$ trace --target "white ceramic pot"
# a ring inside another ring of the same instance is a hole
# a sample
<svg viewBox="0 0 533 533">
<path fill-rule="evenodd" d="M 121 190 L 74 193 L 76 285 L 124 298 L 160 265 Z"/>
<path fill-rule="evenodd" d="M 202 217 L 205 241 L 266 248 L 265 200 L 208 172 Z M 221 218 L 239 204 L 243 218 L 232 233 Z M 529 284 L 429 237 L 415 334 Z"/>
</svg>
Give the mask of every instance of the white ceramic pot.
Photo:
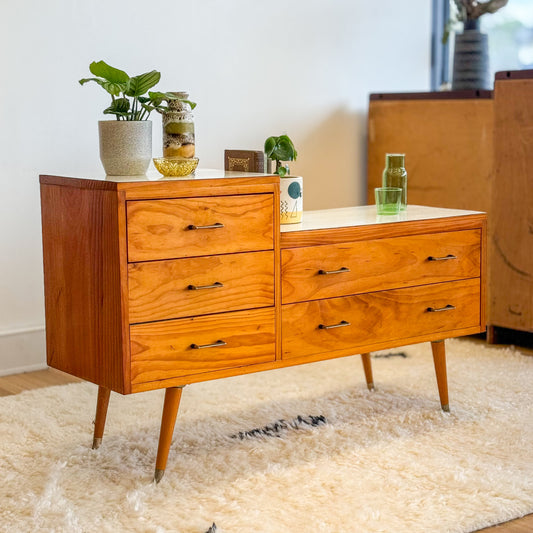
<svg viewBox="0 0 533 533">
<path fill-rule="evenodd" d="M 302 221 L 303 209 L 303 178 L 298 176 L 286 176 L 280 179 L 280 224 L 287 224 L 298 223 Z"/>
<path fill-rule="evenodd" d="M 124 121 L 110 120 L 108 121 L 99 121 L 100 158 L 107 175 L 123 176 L 128 175 L 142 175 L 146 173 L 152 157 L 152 121 Z"/>
</svg>

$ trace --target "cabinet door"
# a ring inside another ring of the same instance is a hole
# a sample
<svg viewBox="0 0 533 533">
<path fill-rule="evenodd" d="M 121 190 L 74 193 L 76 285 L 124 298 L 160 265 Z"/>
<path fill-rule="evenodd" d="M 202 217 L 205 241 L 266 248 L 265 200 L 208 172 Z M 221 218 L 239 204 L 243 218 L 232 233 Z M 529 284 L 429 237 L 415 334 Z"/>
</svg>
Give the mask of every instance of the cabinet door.
<svg viewBox="0 0 533 533">
<path fill-rule="evenodd" d="M 161 380 L 272 361 L 275 359 L 275 308 L 268 308 L 173 320 L 134 325 L 130 327 L 131 354 L 131 378 L 133 384 Z"/>
<path fill-rule="evenodd" d="M 220 196 L 193 198 L 177 198 L 165 200 L 150 200 L 128 201 L 127 208 L 128 262 L 148 261 L 154 260 L 273 249 L 273 196 L 269 194 L 254 194 L 252 195 Z"/>
<path fill-rule="evenodd" d="M 480 279 L 475 279 L 370 293 L 360 295 L 283 305 L 282 312 L 282 357 L 286 359 L 329 352 L 352 350 L 358 354 L 358 347 L 386 342 L 390 342 L 399 345 L 419 336 L 449 332 L 458 331 L 480 325 Z"/>
<path fill-rule="evenodd" d="M 284 249 L 282 253 L 282 302 L 287 303 L 348 295 L 425 284 L 471 278 L 480 276 L 480 252 L 481 230 L 468 230 L 349 243 Z"/>
<path fill-rule="evenodd" d="M 157 261 L 135 263 L 129 264 L 128 280 L 129 292 L 129 323 L 136 323 L 255 308 L 274 306 L 274 253 L 270 251 L 263 251 Z"/>
</svg>

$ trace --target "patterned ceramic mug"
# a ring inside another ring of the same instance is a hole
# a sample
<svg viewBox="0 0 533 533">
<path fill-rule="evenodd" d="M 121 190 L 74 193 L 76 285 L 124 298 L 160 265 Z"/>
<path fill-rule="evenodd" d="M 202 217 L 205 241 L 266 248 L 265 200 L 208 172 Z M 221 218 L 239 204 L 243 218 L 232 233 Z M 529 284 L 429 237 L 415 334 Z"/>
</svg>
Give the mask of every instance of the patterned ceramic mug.
<svg viewBox="0 0 533 533">
<path fill-rule="evenodd" d="M 286 176 L 280 179 L 280 224 L 287 224 L 298 223 L 302 221 L 303 208 L 303 178 L 298 176 Z"/>
</svg>

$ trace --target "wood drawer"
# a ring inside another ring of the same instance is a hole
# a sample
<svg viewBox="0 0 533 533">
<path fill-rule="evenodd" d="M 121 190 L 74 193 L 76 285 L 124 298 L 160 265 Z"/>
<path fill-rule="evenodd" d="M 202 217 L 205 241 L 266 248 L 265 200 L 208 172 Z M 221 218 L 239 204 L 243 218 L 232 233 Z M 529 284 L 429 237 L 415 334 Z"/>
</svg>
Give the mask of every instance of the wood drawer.
<svg viewBox="0 0 533 533">
<path fill-rule="evenodd" d="M 291 358 L 353 348 L 357 352 L 356 347 L 390 341 L 400 341 L 421 335 L 451 331 L 480 325 L 480 279 L 468 280 L 391 290 L 346 297 L 284 305 L 282 309 L 282 358 Z M 339 324 L 346 320 L 350 325 L 328 329 L 320 329 L 319 324 L 329 326 Z M 440 309 L 452 304 L 456 309 L 430 313 L 429 308 Z"/>
<path fill-rule="evenodd" d="M 130 201 L 127 205 L 128 260 L 132 262 L 250 251 L 273 249 L 273 196 L 269 194 L 246 195 Z"/>
<path fill-rule="evenodd" d="M 148 382 L 272 361 L 275 359 L 275 308 L 262 309 L 236 312 L 130 326 L 131 354 L 131 377 L 132 383 Z M 194 344 L 199 346 L 215 344 L 223 340 L 227 345 L 195 349 L 190 346 Z"/>
<path fill-rule="evenodd" d="M 221 312 L 274 306 L 274 254 L 270 251 L 244 253 L 128 264 L 129 306 L 129 323 L 135 323 L 177 318 Z"/>
<path fill-rule="evenodd" d="M 289 303 L 326 298 L 432 283 L 471 278 L 480 276 L 480 256 L 481 234 L 480 230 L 466 230 L 405 237 L 391 238 L 341 244 L 306 247 L 282 250 L 282 303 Z M 454 255 L 455 259 L 429 260 L 430 257 L 443 258 Z M 339 273 L 323 274 L 318 272 L 333 272 Z"/>
</svg>

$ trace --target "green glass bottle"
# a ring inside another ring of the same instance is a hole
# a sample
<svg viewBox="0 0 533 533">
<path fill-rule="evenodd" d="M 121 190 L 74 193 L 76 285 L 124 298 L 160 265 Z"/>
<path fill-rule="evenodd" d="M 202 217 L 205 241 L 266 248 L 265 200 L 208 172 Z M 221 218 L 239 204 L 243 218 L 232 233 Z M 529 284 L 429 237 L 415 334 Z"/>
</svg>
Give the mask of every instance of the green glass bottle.
<svg viewBox="0 0 533 533">
<path fill-rule="evenodd" d="M 386 165 L 383 172 L 382 185 L 384 187 L 396 187 L 402 189 L 402 194 L 400 210 L 405 210 L 407 206 L 407 172 L 405 168 L 405 154 L 386 154 Z"/>
</svg>

